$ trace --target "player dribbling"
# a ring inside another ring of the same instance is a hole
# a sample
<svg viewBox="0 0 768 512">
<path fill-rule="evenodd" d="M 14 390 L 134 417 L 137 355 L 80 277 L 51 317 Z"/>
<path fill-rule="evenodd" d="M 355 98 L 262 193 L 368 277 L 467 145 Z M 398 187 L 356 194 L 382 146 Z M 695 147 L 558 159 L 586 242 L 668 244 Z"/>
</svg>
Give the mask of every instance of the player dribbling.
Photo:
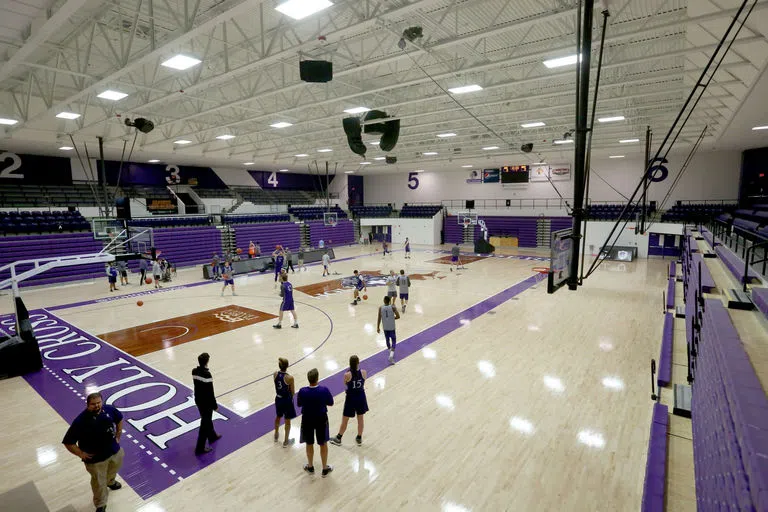
<svg viewBox="0 0 768 512">
<path fill-rule="evenodd" d="M 350 305 L 357 305 L 361 299 L 360 295 L 360 291 L 367 291 L 367 288 L 365 282 L 359 274 L 358 270 L 354 270 L 354 284 L 353 301 Z"/>
<path fill-rule="evenodd" d="M 400 318 L 397 308 L 391 304 L 391 300 L 389 296 L 383 298 L 384 304 L 379 309 L 377 321 L 377 333 L 381 333 L 381 327 L 383 327 L 387 347 L 389 350 L 389 360 L 390 364 L 394 364 L 394 357 L 396 342 L 395 320 Z"/>
</svg>

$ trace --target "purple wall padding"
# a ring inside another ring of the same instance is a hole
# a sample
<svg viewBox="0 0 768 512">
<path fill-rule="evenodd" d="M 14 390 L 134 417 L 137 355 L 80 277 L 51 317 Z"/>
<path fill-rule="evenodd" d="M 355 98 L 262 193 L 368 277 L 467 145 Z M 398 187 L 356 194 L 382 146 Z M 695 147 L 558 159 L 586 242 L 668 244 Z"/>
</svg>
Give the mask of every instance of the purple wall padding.
<svg viewBox="0 0 768 512">
<path fill-rule="evenodd" d="M 668 386 L 671 380 L 673 349 L 673 340 L 674 318 L 673 313 L 666 313 L 663 326 L 663 332 L 659 360 L 657 379 L 657 383 L 659 387 L 664 387 Z"/>
<path fill-rule="evenodd" d="M 645 475 L 641 508 L 641 512 L 664 512 L 666 475 L 667 442 L 668 406 L 656 402 L 654 407 L 650 431 Z"/>
<path fill-rule="evenodd" d="M 102 241 L 94 240 L 92 232 L 78 233 L 17 236 L 0 238 L 0 267 L 15 261 L 28 259 L 98 253 L 103 247 Z M 96 277 L 106 277 L 104 264 L 91 264 L 81 266 L 56 268 L 43 273 L 22 282 L 20 286 L 29 286 L 56 283 Z M 33 265 L 17 266 L 17 273 L 29 270 Z M 2 271 L 0 275 L 0 281 L 10 277 L 10 271 Z"/>
<path fill-rule="evenodd" d="M 447 244 L 455 244 L 456 242 L 463 243 L 463 227 L 458 224 L 458 220 L 456 216 L 445 216 L 443 221 L 444 241 Z"/>
<path fill-rule="evenodd" d="M 299 225 L 292 222 L 283 222 L 279 223 L 245 224 L 234 225 L 237 246 L 246 254 L 250 241 L 258 242 L 261 248 L 262 255 L 271 254 L 274 250 L 276 245 L 280 245 L 291 248 L 293 252 L 297 251 L 300 245 L 301 238 Z"/>
<path fill-rule="evenodd" d="M 326 247 L 346 245 L 355 243 L 355 238 L 354 221 L 343 219 L 339 219 L 337 226 L 333 227 L 329 226 L 325 226 L 323 221 L 311 221 L 307 222 L 310 228 L 310 239 L 312 247 L 318 247 L 320 239 L 324 241 Z"/>
<path fill-rule="evenodd" d="M 768 320 L 768 288 L 758 288 L 756 287 L 751 289 L 752 297 L 752 301 Z"/>
<path fill-rule="evenodd" d="M 667 309 L 674 309 L 675 301 L 675 279 L 668 279 L 668 285 L 666 299 L 666 305 Z"/>
<path fill-rule="evenodd" d="M 488 216 L 479 216 L 477 220 L 484 220 L 488 229 L 489 236 L 512 236 L 518 238 L 518 246 L 523 247 L 537 247 L 537 220 L 542 217 Z M 457 216 L 445 216 L 444 221 L 445 242 L 451 244 L 462 240 L 462 227 L 458 225 Z M 573 223 L 569 217 L 549 217 L 552 232 L 571 227 Z M 476 228 L 474 234 L 476 240 L 482 237 L 482 229 Z"/>
<path fill-rule="evenodd" d="M 214 253 L 222 254 L 220 231 L 214 227 L 202 227 L 198 228 L 162 228 L 153 230 L 155 248 L 161 252 L 160 257 L 164 258 L 179 267 L 206 263 L 210 261 Z M 134 263 L 131 268 L 138 266 Z"/>
</svg>

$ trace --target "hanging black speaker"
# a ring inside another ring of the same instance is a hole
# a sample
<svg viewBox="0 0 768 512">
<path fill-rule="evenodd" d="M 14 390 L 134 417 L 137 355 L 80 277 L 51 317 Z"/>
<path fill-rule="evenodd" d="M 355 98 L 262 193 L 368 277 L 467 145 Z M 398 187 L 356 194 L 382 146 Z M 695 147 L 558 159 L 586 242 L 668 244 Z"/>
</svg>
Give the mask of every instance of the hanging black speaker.
<svg viewBox="0 0 768 512">
<path fill-rule="evenodd" d="M 131 211 L 129 198 L 125 197 L 117 197 L 115 200 L 116 206 L 117 218 L 124 220 L 131 220 Z"/>
<path fill-rule="evenodd" d="M 304 60 L 300 62 L 300 77 L 302 81 L 314 83 L 323 83 L 332 81 L 333 75 L 333 67 L 331 62 L 318 60 Z"/>
<path fill-rule="evenodd" d="M 400 120 L 395 120 L 387 121 L 388 116 L 385 112 L 377 110 L 371 110 L 366 113 L 363 120 L 367 123 L 379 119 L 383 121 L 379 123 L 365 124 L 364 129 L 364 133 L 381 134 L 380 144 L 379 146 L 381 150 L 387 152 L 394 149 L 398 141 L 400 128 Z"/>
<path fill-rule="evenodd" d="M 364 156 L 367 150 L 365 145 L 362 140 L 362 129 L 359 117 L 343 118 L 343 128 L 347 137 L 348 143 L 351 150 L 358 155 Z"/>
</svg>

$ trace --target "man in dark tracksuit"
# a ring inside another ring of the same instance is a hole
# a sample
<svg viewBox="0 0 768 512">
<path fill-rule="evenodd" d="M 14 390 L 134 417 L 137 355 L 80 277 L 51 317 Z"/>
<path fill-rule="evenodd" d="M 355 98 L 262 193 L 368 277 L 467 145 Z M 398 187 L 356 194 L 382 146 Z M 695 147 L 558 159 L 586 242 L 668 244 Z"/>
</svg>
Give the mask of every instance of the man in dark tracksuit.
<svg viewBox="0 0 768 512">
<path fill-rule="evenodd" d="M 214 393 L 212 376 L 207 367 L 210 357 L 208 353 L 203 353 L 198 356 L 199 366 L 192 370 L 195 402 L 198 408 L 201 418 L 197 443 L 195 453 L 199 455 L 212 451 L 210 447 L 206 447 L 206 438 L 210 444 L 222 437 L 215 432 L 212 419 L 213 411 L 218 409 Z"/>
</svg>

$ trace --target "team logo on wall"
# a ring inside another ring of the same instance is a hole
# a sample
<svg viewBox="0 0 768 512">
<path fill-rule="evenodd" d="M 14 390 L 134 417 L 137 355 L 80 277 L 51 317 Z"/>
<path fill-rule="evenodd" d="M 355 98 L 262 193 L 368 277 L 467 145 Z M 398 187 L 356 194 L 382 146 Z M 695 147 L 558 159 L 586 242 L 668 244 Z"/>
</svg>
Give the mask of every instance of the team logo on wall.
<svg viewBox="0 0 768 512">
<path fill-rule="evenodd" d="M 550 169 L 548 165 L 538 165 L 531 168 L 529 180 L 531 182 L 545 182 L 549 180 Z"/>
<path fill-rule="evenodd" d="M 466 183 L 482 183 L 482 178 L 481 171 L 479 170 L 471 170 L 469 173 L 469 177 L 466 181 Z"/>
<path fill-rule="evenodd" d="M 296 287 L 295 290 L 316 297 L 333 294 L 343 293 L 350 289 L 354 288 L 356 280 L 354 276 L 348 276 L 337 280 L 327 281 Z M 387 274 L 384 274 L 379 271 L 366 271 L 364 270 L 359 272 L 367 287 L 381 287 L 386 286 L 386 282 Z M 438 273 L 437 270 L 426 274 L 409 274 L 410 280 L 425 280 L 429 278 L 435 279 Z"/>
<path fill-rule="evenodd" d="M 571 169 L 570 165 L 566 164 L 562 164 L 560 165 L 552 165 L 549 167 L 550 173 L 550 179 L 553 181 L 570 181 L 571 177 Z"/>
</svg>

